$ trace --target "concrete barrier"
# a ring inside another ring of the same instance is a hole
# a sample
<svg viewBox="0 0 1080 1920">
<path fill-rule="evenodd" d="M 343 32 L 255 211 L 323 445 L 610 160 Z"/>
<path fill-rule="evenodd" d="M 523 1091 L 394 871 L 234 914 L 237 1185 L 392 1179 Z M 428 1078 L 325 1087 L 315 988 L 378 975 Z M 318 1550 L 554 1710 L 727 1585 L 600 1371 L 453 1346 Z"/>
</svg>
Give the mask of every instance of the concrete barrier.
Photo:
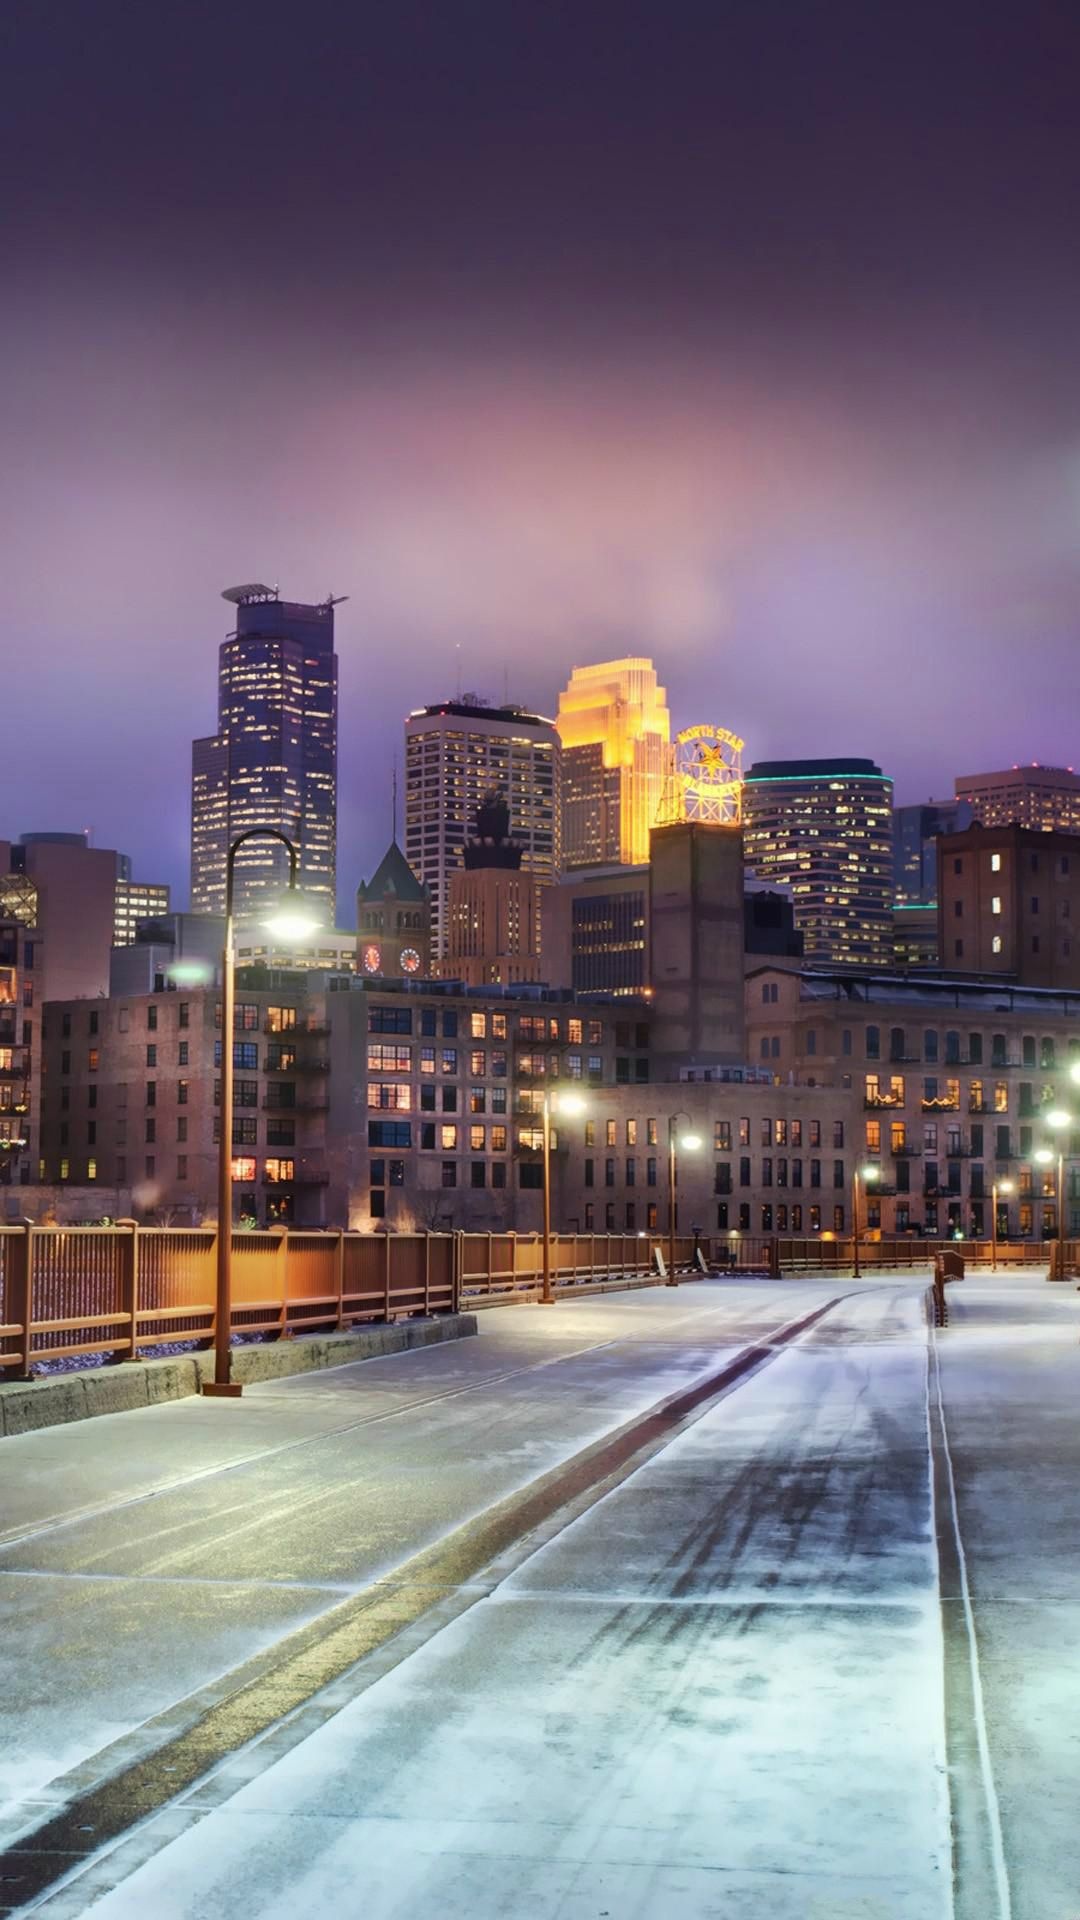
<svg viewBox="0 0 1080 1920">
<path fill-rule="evenodd" d="M 0 1385 L 0 1436 L 13 1436 L 102 1415 L 133 1410 L 197 1394 L 203 1380 L 213 1378 L 214 1356 L 210 1351 L 123 1363 Z M 233 1347 L 232 1376 L 245 1384 L 362 1361 L 477 1334 L 476 1315 L 461 1313 L 366 1327 L 339 1334 L 313 1335 L 272 1343 Z"/>
</svg>

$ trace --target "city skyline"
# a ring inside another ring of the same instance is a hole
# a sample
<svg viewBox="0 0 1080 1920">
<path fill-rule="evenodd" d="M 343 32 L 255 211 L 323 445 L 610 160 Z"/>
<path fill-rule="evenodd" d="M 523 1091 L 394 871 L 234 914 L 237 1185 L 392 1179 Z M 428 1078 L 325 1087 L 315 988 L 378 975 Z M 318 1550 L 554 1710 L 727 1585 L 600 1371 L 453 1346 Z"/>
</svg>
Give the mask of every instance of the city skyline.
<svg viewBox="0 0 1080 1920">
<path fill-rule="evenodd" d="M 1080 62 L 1080 19 L 1040 4 L 1020 17 L 839 4 L 794 22 L 783 9 L 625 4 L 610 32 L 602 10 L 391 8 L 373 17 L 321 0 L 300 15 L 239 1 L 224 11 L 139 9 L 57 5 L 8 9 L 4 305 L 0 346 L 7 381 L 3 640 L 18 668 L 6 701 L 14 830 L 86 826 L 180 888 L 186 864 L 186 743 L 207 731 L 206 678 L 225 630 L 216 596 L 231 579 L 267 579 L 308 600 L 349 593 L 340 621 L 342 892 L 382 856 L 404 714 L 469 686 L 549 712 L 575 664 L 637 652 L 654 658 L 677 721 L 735 727 L 753 758 L 867 755 L 893 775 L 901 802 L 936 797 L 967 767 L 1075 760 L 1071 713 L 1080 694 L 1076 506 L 1080 443 L 1080 278 L 1073 237 L 1080 171 L 1071 78 Z"/>
</svg>

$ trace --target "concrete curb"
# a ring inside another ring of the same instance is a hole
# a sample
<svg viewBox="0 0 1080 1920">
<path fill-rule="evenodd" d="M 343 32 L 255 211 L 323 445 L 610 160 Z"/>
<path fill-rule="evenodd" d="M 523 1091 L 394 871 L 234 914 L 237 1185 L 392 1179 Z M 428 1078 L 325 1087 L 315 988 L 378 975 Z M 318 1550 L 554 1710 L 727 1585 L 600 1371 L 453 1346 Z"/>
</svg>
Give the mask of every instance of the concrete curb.
<svg viewBox="0 0 1080 1920">
<path fill-rule="evenodd" d="M 198 1353 L 110 1365 L 86 1371 L 0 1385 L 0 1436 L 15 1436 L 102 1415 L 132 1410 L 197 1394 L 204 1379 L 213 1378 L 213 1352 Z M 459 1313 L 393 1324 L 371 1326 L 345 1333 L 305 1336 L 276 1343 L 235 1347 L 232 1353 L 233 1377 L 245 1384 L 381 1357 L 477 1334 L 475 1314 Z"/>
</svg>

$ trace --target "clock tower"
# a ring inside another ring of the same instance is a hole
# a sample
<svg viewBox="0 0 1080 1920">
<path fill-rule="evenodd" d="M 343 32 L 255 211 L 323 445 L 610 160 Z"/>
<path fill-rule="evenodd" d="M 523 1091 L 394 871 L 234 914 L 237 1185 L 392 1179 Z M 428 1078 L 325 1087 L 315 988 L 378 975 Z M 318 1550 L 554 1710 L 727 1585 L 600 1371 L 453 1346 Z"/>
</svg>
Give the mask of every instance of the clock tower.
<svg viewBox="0 0 1080 1920">
<path fill-rule="evenodd" d="M 430 976 L 431 905 L 428 889 L 420 883 L 394 839 L 370 882 L 360 884 L 357 890 L 357 973 L 369 978 L 425 978 Z"/>
</svg>

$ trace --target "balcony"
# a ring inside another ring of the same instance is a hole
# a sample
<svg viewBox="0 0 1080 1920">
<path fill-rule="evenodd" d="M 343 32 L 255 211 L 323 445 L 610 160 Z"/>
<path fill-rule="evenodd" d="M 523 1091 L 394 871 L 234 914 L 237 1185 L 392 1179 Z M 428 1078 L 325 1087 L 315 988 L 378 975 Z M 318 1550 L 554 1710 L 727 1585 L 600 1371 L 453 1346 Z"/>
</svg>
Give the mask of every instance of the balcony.
<svg viewBox="0 0 1080 1920">
<path fill-rule="evenodd" d="M 959 1098 L 950 1098 L 942 1096 L 930 1098 L 923 1097 L 920 1102 L 922 1112 L 936 1114 L 946 1112 L 958 1112 L 960 1108 Z"/>
<path fill-rule="evenodd" d="M 890 1152 L 893 1158 L 909 1158 L 920 1157 L 924 1151 L 922 1147 L 909 1143 L 904 1143 L 897 1145 L 890 1145 Z"/>
<path fill-rule="evenodd" d="M 880 1094 L 878 1095 L 865 1095 L 864 1100 L 864 1109 L 868 1111 L 895 1110 L 902 1108 L 905 1103 L 904 1095 Z"/>
<path fill-rule="evenodd" d="M 264 1187 L 274 1190 L 287 1190 L 294 1186 L 321 1186 L 329 1184 L 329 1171 L 324 1168 L 306 1167 L 302 1165 L 295 1170 L 292 1180 L 284 1179 L 264 1173 L 261 1183 Z"/>
<path fill-rule="evenodd" d="M 329 1097 L 327 1093 L 322 1095 L 314 1095 L 299 1101 L 294 1111 L 305 1114 L 326 1112 L 329 1108 Z"/>
<path fill-rule="evenodd" d="M 17 1080 L 24 1081 L 28 1078 L 29 1068 L 25 1050 L 18 1048 L 15 1058 L 10 1066 L 0 1065 L 0 1080 L 7 1081 Z"/>
</svg>

